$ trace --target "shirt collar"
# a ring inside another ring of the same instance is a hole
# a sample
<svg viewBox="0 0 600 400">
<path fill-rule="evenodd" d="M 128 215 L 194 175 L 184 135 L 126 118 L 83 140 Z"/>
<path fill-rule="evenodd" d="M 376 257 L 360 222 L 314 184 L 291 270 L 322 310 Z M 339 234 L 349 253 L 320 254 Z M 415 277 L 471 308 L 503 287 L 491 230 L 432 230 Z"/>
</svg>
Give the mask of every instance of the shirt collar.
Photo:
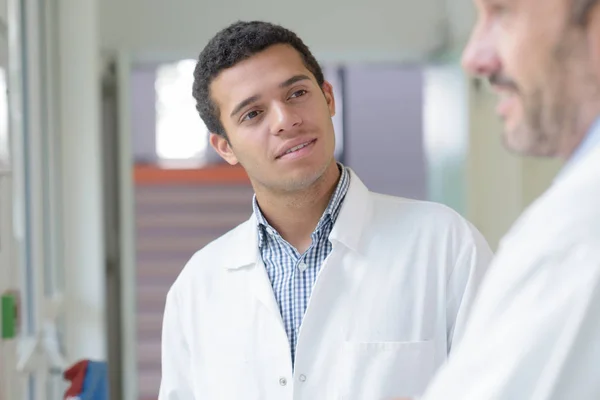
<svg viewBox="0 0 600 400">
<path fill-rule="evenodd" d="M 595 147 L 600 146 L 600 118 L 598 118 L 593 124 L 582 142 L 577 148 L 564 167 L 559 175 L 560 178 L 565 175 L 567 171 L 571 170 L 576 165 L 584 159 Z"/>
<path fill-rule="evenodd" d="M 320 231 L 323 225 L 329 220 L 333 223 L 335 223 L 340 211 L 344 199 L 348 190 L 350 182 L 350 175 L 346 167 L 340 163 L 337 163 L 341 173 L 339 181 L 327 207 L 317 225 L 315 232 Z M 262 213 L 256 199 L 256 195 L 253 196 L 253 209 L 258 228 L 258 246 L 261 247 L 264 242 L 265 229 L 273 229 L 268 222 Z"/>
</svg>

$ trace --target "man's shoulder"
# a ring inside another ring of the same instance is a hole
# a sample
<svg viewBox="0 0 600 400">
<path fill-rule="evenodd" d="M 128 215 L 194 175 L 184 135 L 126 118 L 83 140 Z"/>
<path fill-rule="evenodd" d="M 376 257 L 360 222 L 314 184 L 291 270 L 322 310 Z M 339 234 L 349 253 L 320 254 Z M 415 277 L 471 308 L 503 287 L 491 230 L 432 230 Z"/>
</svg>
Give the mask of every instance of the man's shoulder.
<svg viewBox="0 0 600 400">
<path fill-rule="evenodd" d="M 531 251 L 539 250 L 540 255 L 546 254 L 551 248 L 568 248 L 583 243 L 591 243 L 597 246 L 600 235 L 600 171 L 582 171 L 587 174 L 568 176 L 557 181 L 541 196 L 532 203 L 512 227 L 508 234 L 503 239 L 503 243 L 519 247 L 525 243 Z"/>
<path fill-rule="evenodd" d="M 460 213 L 448 206 L 440 203 L 429 201 L 412 199 L 404 197 L 394 196 L 373 192 L 371 193 L 374 205 L 374 210 L 383 218 L 394 220 L 401 219 L 408 220 L 438 227 L 452 227 L 462 229 L 471 229 L 472 226 Z"/>
<path fill-rule="evenodd" d="M 372 193 L 374 214 L 371 223 L 377 234 L 382 234 L 405 242 L 408 236 L 423 246 L 427 245 L 442 251 L 449 251 L 457 257 L 462 254 L 466 254 L 474 251 L 481 252 L 482 256 L 491 257 L 492 252 L 487 241 L 478 229 L 468 220 L 455 210 L 448 206 L 440 203 Z"/>
</svg>

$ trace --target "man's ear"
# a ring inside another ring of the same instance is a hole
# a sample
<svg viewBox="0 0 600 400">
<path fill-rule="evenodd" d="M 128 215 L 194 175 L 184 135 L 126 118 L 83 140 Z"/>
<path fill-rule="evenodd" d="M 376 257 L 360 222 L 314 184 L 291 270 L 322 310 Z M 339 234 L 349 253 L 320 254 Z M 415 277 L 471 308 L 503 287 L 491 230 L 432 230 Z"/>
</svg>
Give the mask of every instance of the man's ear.
<svg viewBox="0 0 600 400">
<path fill-rule="evenodd" d="M 231 165 L 239 164 L 237 158 L 233 152 L 230 144 L 227 138 L 221 135 L 213 133 L 210 133 L 209 141 L 211 145 L 215 150 L 225 161 Z"/>
<path fill-rule="evenodd" d="M 324 94 L 332 117 L 334 116 L 336 111 L 335 105 L 335 101 L 332 84 L 327 81 L 324 81 L 322 88 Z"/>
</svg>

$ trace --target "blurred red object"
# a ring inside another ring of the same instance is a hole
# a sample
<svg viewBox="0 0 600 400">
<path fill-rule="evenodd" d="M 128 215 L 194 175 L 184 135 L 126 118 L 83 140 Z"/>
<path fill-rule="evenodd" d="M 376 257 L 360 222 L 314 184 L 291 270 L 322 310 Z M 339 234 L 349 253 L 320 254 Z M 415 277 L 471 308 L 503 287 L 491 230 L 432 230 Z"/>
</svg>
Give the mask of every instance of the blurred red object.
<svg viewBox="0 0 600 400">
<path fill-rule="evenodd" d="M 87 360 L 83 360 L 78 362 L 65 371 L 63 374 L 64 379 L 71 382 L 70 386 L 65 393 L 64 400 L 78 397 L 83 390 L 83 386 L 89 361 Z"/>
</svg>

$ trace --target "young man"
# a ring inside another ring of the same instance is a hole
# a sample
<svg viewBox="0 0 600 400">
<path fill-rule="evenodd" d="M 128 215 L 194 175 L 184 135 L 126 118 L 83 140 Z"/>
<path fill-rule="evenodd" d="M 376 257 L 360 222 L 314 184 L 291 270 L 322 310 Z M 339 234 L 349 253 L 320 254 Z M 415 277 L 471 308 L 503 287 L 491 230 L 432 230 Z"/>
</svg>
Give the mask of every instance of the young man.
<svg viewBox="0 0 600 400">
<path fill-rule="evenodd" d="M 550 189 L 527 210 L 505 238 L 481 290 L 463 339 L 425 396 L 426 400 L 460 399 L 465 400 L 593 400 L 600 399 L 600 2 L 596 0 L 476 0 L 480 17 L 464 55 L 464 65 L 470 72 L 487 78 L 501 96 L 498 112 L 505 122 L 504 141 L 508 148 L 523 154 L 563 158 L 568 163 Z"/>
<path fill-rule="evenodd" d="M 252 400 L 385 398 L 421 394 L 430 378 L 462 335 L 462 328 L 491 253 L 483 238 L 471 225 L 446 207 L 371 193 L 353 172 L 334 160 L 334 134 L 332 120 L 335 110 L 333 91 L 312 54 L 296 35 L 282 27 L 262 22 L 238 22 L 218 33 L 201 53 L 195 73 L 194 94 L 199 112 L 211 133 L 211 145 L 229 163 L 243 165 L 255 190 L 252 218 L 197 252 L 190 260 L 168 294 L 164 319 L 160 400 L 244 399 Z"/>
</svg>

